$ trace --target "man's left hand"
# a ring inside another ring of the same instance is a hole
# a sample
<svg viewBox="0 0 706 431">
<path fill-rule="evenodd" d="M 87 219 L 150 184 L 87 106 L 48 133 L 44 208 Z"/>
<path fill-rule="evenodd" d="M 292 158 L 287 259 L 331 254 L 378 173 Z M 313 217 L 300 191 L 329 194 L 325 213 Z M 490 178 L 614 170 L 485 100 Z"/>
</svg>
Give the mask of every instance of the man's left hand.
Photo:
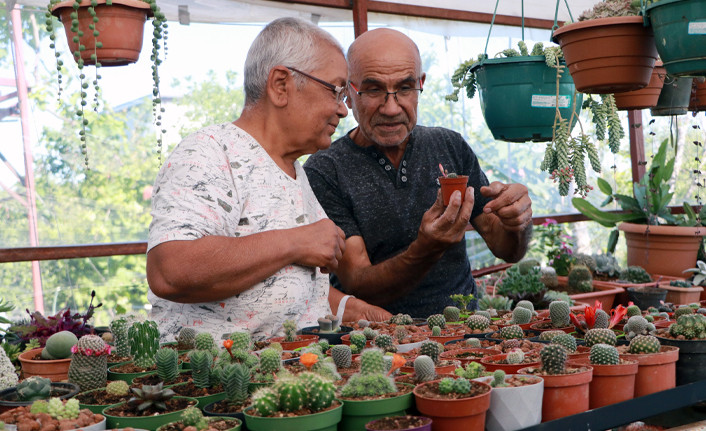
<svg viewBox="0 0 706 431">
<path fill-rule="evenodd" d="M 363 319 L 373 322 L 383 322 L 388 320 L 392 315 L 391 313 L 384 309 L 356 298 L 350 298 L 345 309 L 344 321 L 355 321 Z"/>
<path fill-rule="evenodd" d="M 507 184 L 495 181 L 488 186 L 481 187 L 480 192 L 485 197 L 494 199 L 484 206 L 483 212 L 487 214 L 492 213 L 496 215 L 506 231 L 519 232 L 523 231 L 532 221 L 532 217 L 531 200 L 528 194 L 528 190 L 526 186 L 517 183 Z"/>
</svg>

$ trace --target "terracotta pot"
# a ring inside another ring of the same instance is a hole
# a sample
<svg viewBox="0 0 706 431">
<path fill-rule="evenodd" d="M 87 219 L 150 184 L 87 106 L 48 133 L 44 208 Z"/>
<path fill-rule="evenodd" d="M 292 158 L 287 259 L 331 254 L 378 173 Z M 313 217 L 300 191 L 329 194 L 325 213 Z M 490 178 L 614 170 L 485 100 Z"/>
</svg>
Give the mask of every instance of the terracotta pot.
<svg viewBox="0 0 706 431">
<path fill-rule="evenodd" d="M 639 366 L 635 381 L 635 389 L 634 396 L 635 398 L 676 387 L 676 362 L 679 356 L 679 348 L 671 346 L 662 346 L 659 353 L 643 354 L 620 354 L 621 359 L 638 361 Z"/>
<path fill-rule="evenodd" d="M 694 303 L 699 302 L 701 295 L 704 290 L 703 287 L 698 286 L 690 287 L 683 287 L 671 286 L 669 281 L 659 283 L 658 287 L 667 291 L 665 302 L 669 302 L 677 305 Z"/>
<path fill-rule="evenodd" d="M 443 177 L 439 177 L 438 180 L 441 187 L 442 194 L 444 205 L 448 206 L 452 193 L 457 190 L 461 193 L 462 203 L 465 196 L 465 191 L 467 187 L 468 181 L 468 176 L 460 175 L 455 178 Z"/>
<path fill-rule="evenodd" d="M 95 29 L 101 33 L 95 38 L 89 25 L 93 24 L 92 17 L 88 11 L 91 1 L 83 0 L 78 10 L 79 30 L 85 33 L 80 39 L 80 43 L 86 47 L 80 55 L 86 65 L 94 65 L 96 61 L 90 57 L 94 53 L 102 66 L 119 66 L 133 63 L 138 60 L 142 48 L 144 24 L 148 16 L 154 16 L 148 3 L 137 0 L 113 0 L 112 5 L 106 5 L 106 0 L 98 0 L 98 4 L 95 8 L 95 12 L 98 19 Z M 73 40 L 75 33 L 71 31 L 73 6 L 74 1 L 64 1 L 52 7 L 52 14 L 60 18 L 64 26 L 70 51 L 73 53 L 78 50 L 78 44 Z M 102 42 L 102 48 L 96 48 L 96 41 Z"/>
<path fill-rule="evenodd" d="M 432 418 L 434 431 L 478 430 L 483 430 L 485 425 L 486 413 L 490 405 L 491 393 L 491 389 L 489 385 L 485 383 L 474 381 L 470 382 L 473 386 L 480 385 L 488 389 L 485 393 L 474 397 L 458 399 L 437 399 L 425 398 L 419 394 L 419 388 L 423 386 L 437 383 L 441 380 L 435 380 L 435 381 L 424 383 L 415 387 L 414 392 L 417 410 L 424 415 Z"/>
<path fill-rule="evenodd" d="M 439 356 L 442 359 L 449 360 L 453 360 L 460 361 L 461 365 L 465 366 L 468 363 L 472 362 L 476 362 L 480 363 L 481 358 L 487 356 L 497 355 L 498 351 L 493 349 L 475 348 L 459 348 L 459 349 L 442 352 Z M 461 357 L 457 356 L 465 353 L 467 354 L 471 353 L 475 353 L 481 355 L 477 357 L 473 356 Z"/>
<path fill-rule="evenodd" d="M 703 237 L 706 233 L 706 227 L 662 226 L 638 224 L 623 222 L 617 227 L 625 233 L 628 251 L 627 262 L 629 266 L 637 265 L 642 267 L 649 273 L 676 276 L 682 276 L 685 269 L 695 267 L 698 249 Z"/>
<path fill-rule="evenodd" d="M 581 346 L 577 346 L 577 350 L 575 352 L 567 354 L 567 360 L 572 361 L 577 360 L 581 360 L 585 358 L 588 358 L 590 354 L 590 348 L 584 345 L 579 345 Z"/>
<path fill-rule="evenodd" d="M 666 77 L 666 70 L 662 65 L 661 61 L 657 61 L 654 68 L 649 82 L 647 86 L 641 89 L 627 92 L 623 92 L 614 94 L 616 105 L 619 110 L 623 110 L 644 109 L 656 106 Z M 706 99 L 703 101 L 706 103 Z"/>
<path fill-rule="evenodd" d="M 407 427 L 403 430 L 412 431 L 431 431 L 433 422 L 431 418 L 426 417 L 422 416 L 395 416 L 387 418 L 374 420 L 369 422 L 365 425 L 365 430 L 368 431 L 382 430 L 389 431 L 397 431 L 403 428 L 394 427 L 396 428 L 388 427 L 382 428 L 381 422 L 397 418 L 404 418 L 409 417 L 414 418 L 421 419 L 422 423 L 420 426 L 416 426 L 411 428 Z"/>
<path fill-rule="evenodd" d="M 544 387 L 544 381 L 540 377 L 524 375 L 524 377 L 538 380 L 536 383 L 514 387 L 494 387 L 491 393 L 490 407 L 487 414 L 485 429 L 489 431 L 504 431 L 522 429 L 539 424 L 541 420 L 541 406 Z M 491 377 L 482 377 L 474 380 L 489 383 L 494 379 Z"/>
<path fill-rule="evenodd" d="M 644 26 L 642 17 L 638 16 L 603 18 L 573 23 L 559 28 L 553 32 L 553 40 L 560 44 L 569 70 L 578 91 L 597 94 L 616 93 L 641 89 L 649 83 L 655 63 L 658 57 L 652 29 Z"/>
<path fill-rule="evenodd" d="M 71 358 L 50 360 L 34 359 L 41 354 L 42 348 L 40 347 L 20 354 L 18 358 L 21 363 L 23 378 L 34 376 L 41 376 L 49 379 L 53 382 L 64 381 L 68 380 L 68 372 L 71 361 Z"/>
<path fill-rule="evenodd" d="M 494 361 L 507 360 L 507 354 L 498 354 L 500 355 L 495 355 L 483 357 L 480 362 L 486 369 L 488 371 L 503 370 L 507 374 L 516 374 L 521 368 L 532 367 L 538 367 L 540 364 L 539 359 L 535 362 L 527 362 L 518 364 L 498 363 Z"/>
<path fill-rule="evenodd" d="M 453 360 L 447 360 L 454 363 L 439 366 L 435 366 L 435 373 L 438 375 L 444 374 L 453 373 L 455 369 L 459 367 L 460 362 L 457 363 L 455 359 Z M 403 366 L 398 370 L 402 373 L 414 373 L 414 366 Z"/>
<path fill-rule="evenodd" d="M 341 337 L 341 343 L 347 345 L 351 345 L 350 338 L 350 334 L 346 334 L 342 336 Z M 365 348 L 366 347 L 373 347 L 373 340 L 366 340 Z"/>
<path fill-rule="evenodd" d="M 282 346 L 283 350 L 293 350 L 300 347 L 305 347 L 312 343 L 317 342 L 319 338 L 317 335 L 312 335 L 298 334 L 295 341 L 287 342 L 289 341 L 284 341 L 284 337 L 274 337 L 270 338 L 270 342 L 279 342 Z"/>
<path fill-rule="evenodd" d="M 554 330 L 558 330 L 562 331 L 566 333 L 570 333 L 576 331 L 573 325 L 565 327 L 560 328 L 548 327 L 540 327 L 547 322 L 551 322 L 550 320 L 546 320 L 541 322 L 536 322 L 531 324 L 530 329 L 534 331 L 543 332 Z"/>
<path fill-rule="evenodd" d="M 571 299 L 593 305 L 596 300 L 600 302 L 603 310 L 609 310 L 612 308 L 617 296 L 624 293 L 623 287 L 615 283 L 608 283 L 597 280 L 593 280 L 593 292 L 574 294 L 570 295 Z M 559 286 L 568 286 L 568 276 L 558 276 Z M 583 311 L 583 306 L 579 309 Z"/>
<path fill-rule="evenodd" d="M 591 364 L 588 358 L 581 359 L 571 359 L 571 362 L 580 366 L 590 365 L 593 369 L 593 377 L 589 385 L 589 408 L 592 409 L 601 407 L 632 399 L 634 395 L 635 381 L 638 370 L 638 363 L 635 359 L 622 364 L 612 365 Z"/>
<path fill-rule="evenodd" d="M 592 367 L 586 365 L 587 370 L 571 374 L 549 375 L 540 375 L 544 380 L 544 390 L 542 406 L 542 423 L 563 417 L 583 412 L 589 409 L 589 384 L 592 379 Z M 528 374 L 529 368 L 519 369 L 518 374 Z"/>
<path fill-rule="evenodd" d="M 691 96 L 689 106 L 689 111 L 701 111 L 706 110 L 706 80 L 702 81 L 698 79 L 694 79 L 693 84 Z"/>
</svg>

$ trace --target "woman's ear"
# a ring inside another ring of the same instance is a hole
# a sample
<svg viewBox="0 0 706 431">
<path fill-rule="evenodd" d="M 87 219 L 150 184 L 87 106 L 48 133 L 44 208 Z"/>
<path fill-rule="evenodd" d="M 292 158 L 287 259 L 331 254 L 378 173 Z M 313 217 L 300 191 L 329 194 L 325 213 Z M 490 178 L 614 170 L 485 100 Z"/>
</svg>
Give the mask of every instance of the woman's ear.
<svg viewBox="0 0 706 431">
<path fill-rule="evenodd" d="M 291 75 L 286 67 L 280 66 L 276 66 L 269 71 L 266 87 L 267 96 L 273 105 L 280 107 L 283 107 L 287 105 L 289 96 L 294 88 L 293 81 L 289 79 Z"/>
</svg>

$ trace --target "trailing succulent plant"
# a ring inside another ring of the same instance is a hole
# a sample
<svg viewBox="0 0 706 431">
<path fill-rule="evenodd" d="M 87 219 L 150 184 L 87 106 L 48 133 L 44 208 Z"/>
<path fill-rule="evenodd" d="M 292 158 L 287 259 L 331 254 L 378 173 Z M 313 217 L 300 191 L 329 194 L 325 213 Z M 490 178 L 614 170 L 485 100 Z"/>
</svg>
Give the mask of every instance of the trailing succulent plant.
<svg viewBox="0 0 706 431">
<path fill-rule="evenodd" d="M 391 377 L 385 374 L 385 366 L 383 358 L 383 352 L 379 349 L 365 349 L 361 354 L 361 367 L 360 372 L 353 374 L 345 385 L 341 389 L 341 396 L 346 397 L 378 396 L 397 392 L 397 388 Z"/>
<path fill-rule="evenodd" d="M 595 4 L 593 8 L 585 11 L 578 17 L 578 21 L 583 21 L 601 18 L 628 16 L 637 16 L 640 10 L 640 1 L 635 2 L 632 0 L 605 0 Z"/>
<path fill-rule="evenodd" d="M 45 400 L 51 398 L 51 381 L 50 379 L 38 376 L 32 376 L 20 382 L 16 387 L 18 401 L 28 401 Z"/>
<path fill-rule="evenodd" d="M 81 391 L 85 391 L 105 387 L 107 380 L 107 357 L 111 351 L 111 347 L 100 337 L 96 335 L 84 335 L 78 341 L 76 345 L 72 347 L 72 358 L 68 372 L 68 379 L 70 383 L 75 383 L 80 387 Z"/>
<path fill-rule="evenodd" d="M 140 388 L 130 388 L 134 395 L 134 396 L 128 400 L 127 405 L 134 410 L 139 411 L 143 411 L 149 408 L 153 408 L 157 410 L 164 410 L 167 408 L 166 403 L 176 395 L 174 391 L 168 388 L 163 388 L 163 383 L 161 382 L 155 385 L 144 385 Z"/>
<path fill-rule="evenodd" d="M 159 340 L 160 336 L 156 322 L 148 320 L 143 322 L 136 322 L 129 328 L 128 333 L 131 353 L 133 356 L 133 361 L 136 366 L 144 368 L 148 368 L 155 365 L 155 357 L 156 353 L 159 349 Z"/>
</svg>

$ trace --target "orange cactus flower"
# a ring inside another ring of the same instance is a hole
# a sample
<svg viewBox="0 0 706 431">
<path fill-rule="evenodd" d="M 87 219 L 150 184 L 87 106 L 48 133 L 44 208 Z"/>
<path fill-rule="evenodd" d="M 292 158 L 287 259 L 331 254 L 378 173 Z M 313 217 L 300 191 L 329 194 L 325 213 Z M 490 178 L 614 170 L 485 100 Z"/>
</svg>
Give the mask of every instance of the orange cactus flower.
<svg viewBox="0 0 706 431">
<path fill-rule="evenodd" d="M 311 369 L 311 366 L 318 362 L 318 357 L 316 354 L 312 353 L 305 353 L 301 355 L 299 359 L 300 363 L 304 365 L 307 369 Z"/>
<path fill-rule="evenodd" d="M 401 367 L 406 363 L 406 359 L 402 356 L 398 354 L 394 354 L 393 356 L 392 363 L 390 370 L 389 369 L 388 375 L 389 375 L 393 372 Z"/>
<path fill-rule="evenodd" d="M 223 346 L 228 350 L 232 348 L 233 344 L 233 340 L 228 339 L 223 341 Z"/>
</svg>

